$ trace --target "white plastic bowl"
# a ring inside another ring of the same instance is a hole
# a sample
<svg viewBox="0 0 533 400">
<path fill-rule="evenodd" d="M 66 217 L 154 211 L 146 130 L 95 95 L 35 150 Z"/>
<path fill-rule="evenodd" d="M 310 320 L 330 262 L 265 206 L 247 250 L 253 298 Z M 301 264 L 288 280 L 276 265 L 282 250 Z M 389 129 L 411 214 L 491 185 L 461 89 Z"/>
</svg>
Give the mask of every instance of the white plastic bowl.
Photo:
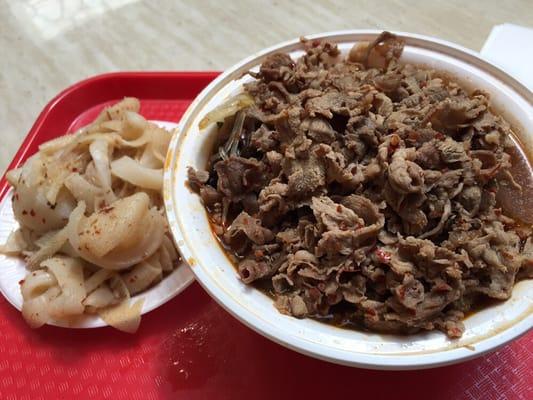
<svg viewBox="0 0 533 400">
<path fill-rule="evenodd" d="M 198 124 L 204 115 L 227 98 L 242 90 L 242 83 L 252 79 L 245 72 L 257 69 L 266 56 L 276 51 L 287 52 L 295 59 L 302 54 L 302 47 L 297 39 L 264 50 L 246 59 L 229 69 L 209 85 L 193 102 L 183 117 L 167 157 L 164 190 L 167 213 L 172 231 L 181 252 L 201 284 L 224 308 L 248 326 L 263 335 L 289 348 L 314 357 L 345 365 L 377 369 L 417 369 L 441 366 L 473 358 L 492 350 L 527 332 L 533 326 L 533 280 L 523 281 L 515 286 L 512 298 L 504 303 L 488 308 L 469 317 L 465 322 L 466 330 L 461 339 L 451 340 L 439 332 L 427 332 L 409 336 L 378 334 L 341 329 L 309 319 L 300 320 L 279 313 L 274 307 L 271 299 L 259 291 L 242 283 L 211 231 L 207 216 L 198 196 L 190 192 L 185 184 L 187 167 L 205 168 L 207 159 L 212 149 L 214 130 L 199 132 Z M 491 92 L 493 106 L 502 113 L 517 127 L 522 127 L 517 132 L 523 143 L 530 148 L 533 142 L 533 123 L 532 94 L 518 82 L 484 60 L 476 53 L 447 42 L 418 35 L 399 33 L 406 43 L 401 61 L 422 64 L 451 73 L 467 84 Z M 379 31 L 346 31 L 312 35 L 309 39 L 327 39 L 337 43 L 342 52 L 347 52 L 357 41 L 371 41 L 378 35 Z"/>
</svg>

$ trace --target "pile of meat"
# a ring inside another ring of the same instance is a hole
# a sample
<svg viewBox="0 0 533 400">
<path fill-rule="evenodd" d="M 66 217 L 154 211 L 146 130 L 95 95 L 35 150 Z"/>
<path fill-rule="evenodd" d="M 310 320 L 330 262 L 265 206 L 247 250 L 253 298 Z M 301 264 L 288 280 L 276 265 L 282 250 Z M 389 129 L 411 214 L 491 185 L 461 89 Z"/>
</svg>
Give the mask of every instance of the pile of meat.
<svg viewBox="0 0 533 400">
<path fill-rule="evenodd" d="M 404 42 L 386 31 L 372 43 L 356 45 L 344 59 L 334 43 L 302 40 L 306 53 L 295 62 L 286 53 L 268 56 L 244 91 L 254 102 L 218 124 L 218 139 L 207 171 L 189 170 L 189 186 L 200 195 L 212 222 L 213 228 L 233 260 L 244 283 L 258 283 L 271 293 L 280 312 L 299 317 L 334 318 L 342 313 L 342 321 L 385 333 L 440 329 L 452 338 L 462 336 L 464 314 L 484 298 L 508 299 L 516 279 L 533 277 L 533 245 L 530 225 L 509 218 L 495 201 L 499 185 L 518 186 L 509 172 L 511 161 L 505 147 L 509 145 L 510 125 L 489 110 L 489 96 L 481 91 L 466 92 L 460 85 L 435 71 L 398 63 Z"/>
</svg>

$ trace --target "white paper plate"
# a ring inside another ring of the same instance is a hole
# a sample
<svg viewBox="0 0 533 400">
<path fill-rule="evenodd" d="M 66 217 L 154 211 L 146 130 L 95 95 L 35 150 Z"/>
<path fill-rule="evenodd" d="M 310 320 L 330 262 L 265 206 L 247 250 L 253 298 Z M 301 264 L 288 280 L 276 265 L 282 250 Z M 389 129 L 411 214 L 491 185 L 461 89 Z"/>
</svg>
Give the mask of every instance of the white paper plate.
<svg viewBox="0 0 533 400">
<path fill-rule="evenodd" d="M 279 51 L 289 53 L 294 59 L 303 54 L 302 46 L 298 40 L 292 40 L 259 52 L 230 68 L 211 83 L 193 102 L 181 119 L 179 136 L 174 137 L 167 156 L 168 166 L 165 172 L 164 196 L 170 225 L 181 252 L 191 267 L 201 285 L 228 311 L 248 326 L 267 337 L 287 347 L 311 356 L 346 365 L 378 369 L 413 369 L 434 367 L 454 363 L 481 355 L 527 332 L 533 325 L 533 279 L 516 284 L 511 300 L 483 310 L 465 320 L 466 331 L 460 340 L 451 340 L 440 332 L 435 331 L 406 336 L 378 334 L 342 329 L 308 319 L 301 320 L 281 314 L 275 308 L 271 299 L 255 288 L 243 284 L 213 234 L 206 214 L 198 196 L 190 192 L 186 186 L 187 166 L 203 169 L 211 152 L 214 135 L 214 130 L 199 132 L 198 124 L 205 114 L 230 96 L 242 91 L 242 84 L 252 79 L 246 72 L 257 69 L 266 56 Z M 482 59 L 478 54 L 448 42 L 419 35 L 399 33 L 406 43 L 401 61 L 423 64 L 452 73 L 474 87 L 482 88 L 491 94 L 493 105 L 516 125 L 524 128 L 518 132 L 522 143 L 529 147 L 533 142 L 533 121 L 532 94 L 522 85 L 502 71 Z M 337 43 L 342 52 L 347 52 L 356 42 L 374 40 L 379 31 L 344 31 L 313 35 L 309 39 L 327 39 Z"/>
<path fill-rule="evenodd" d="M 145 300 L 140 314 L 145 314 L 170 300 L 181 292 L 194 281 L 194 276 L 186 263 L 182 262 L 177 268 L 160 282 L 148 290 L 132 297 L 131 302 L 141 299 Z M 0 290 L 4 297 L 17 309 L 21 311 L 23 300 L 20 290 L 19 281 L 23 279 L 28 272 L 22 259 L 18 257 L 0 255 Z M 5 243 L 10 233 L 19 227 L 12 210 L 12 195 L 13 189 L 10 189 L 0 203 L 0 243 Z M 49 321 L 50 325 L 73 328 L 94 328 L 108 325 L 97 315 L 83 315 L 73 320 L 67 321 Z M 151 121 L 172 132 L 178 124 L 165 121 Z"/>
</svg>

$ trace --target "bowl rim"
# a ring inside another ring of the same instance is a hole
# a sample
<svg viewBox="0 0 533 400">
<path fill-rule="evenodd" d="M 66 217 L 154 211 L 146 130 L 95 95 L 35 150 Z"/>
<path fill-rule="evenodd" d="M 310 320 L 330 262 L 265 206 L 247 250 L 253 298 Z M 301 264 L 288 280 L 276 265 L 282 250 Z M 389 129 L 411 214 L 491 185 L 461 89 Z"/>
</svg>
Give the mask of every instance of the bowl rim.
<svg viewBox="0 0 533 400">
<path fill-rule="evenodd" d="M 279 344 L 308 356 L 343 365 L 383 370 L 432 368 L 469 360 L 494 350 L 508 342 L 528 332 L 533 326 L 533 314 L 530 308 L 526 314 L 503 329 L 476 342 L 474 351 L 468 346 L 457 347 L 451 346 L 443 350 L 426 351 L 418 353 L 396 354 L 375 354 L 359 352 L 348 352 L 338 349 L 327 347 L 327 354 L 323 351 L 324 346 L 287 332 L 246 309 L 226 291 L 212 281 L 210 276 L 199 266 L 194 265 L 200 259 L 182 232 L 186 231 L 174 210 L 177 206 L 174 197 L 175 166 L 180 153 L 180 147 L 188 132 L 185 127 L 194 120 L 195 114 L 205 106 L 211 94 L 217 90 L 221 82 L 240 78 L 240 70 L 252 63 L 257 64 L 258 59 L 286 47 L 298 45 L 300 39 L 296 38 L 266 48 L 247 57 L 226 70 L 206 87 L 193 101 L 184 114 L 172 139 L 165 163 L 164 180 L 164 199 L 170 226 L 179 250 L 191 268 L 201 286 L 228 312 L 251 329 Z M 407 44 L 436 51 L 476 66 L 510 87 L 529 103 L 533 105 L 533 93 L 518 81 L 485 59 L 478 53 L 447 41 L 423 35 L 400 32 L 393 32 L 398 36 L 406 40 Z M 381 30 L 343 30 L 314 34 L 304 36 L 309 39 L 334 39 L 338 41 L 354 41 L 353 36 L 359 36 L 358 41 L 371 40 L 381 33 Z"/>
</svg>

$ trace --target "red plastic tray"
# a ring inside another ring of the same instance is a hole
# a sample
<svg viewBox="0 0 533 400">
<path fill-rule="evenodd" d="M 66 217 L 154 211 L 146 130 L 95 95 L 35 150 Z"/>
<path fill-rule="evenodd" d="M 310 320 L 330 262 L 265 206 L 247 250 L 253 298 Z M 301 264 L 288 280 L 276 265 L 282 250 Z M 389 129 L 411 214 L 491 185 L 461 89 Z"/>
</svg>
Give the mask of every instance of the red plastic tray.
<svg viewBox="0 0 533 400">
<path fill-rule="evenodd" d="M 458 365 L 422 371 L 400 372 L 385 372 L 356 369 L 334 365 L 306 357 L 279 346 L 246 328 L 223 310 L 195 283 L 172 301 L 144 316 L 138 334 L 130 335 L 108 328 L 73 330 L 47 326 L 33 331 L 23 321 L 21 315 L 0 296 L 0 399 L 182 399 L 366 399 L 533 399 L 533 332 L 487 356 Z M 141 99 L 141 113 L 148 119 L 178 121 L 191 99 L 218 74 L 192 72 L 188 73 L 119 73 L 102 75 L 79 83 L 61 93 L 46 106 L 25 140 L 10 167 L 15 167 L 35 151 L 41 142 L 86 124 L 108 103 L 130 95 Z M 6 193 L 6 181 L 0 181 L 0 197 Z"/>
</svg>

